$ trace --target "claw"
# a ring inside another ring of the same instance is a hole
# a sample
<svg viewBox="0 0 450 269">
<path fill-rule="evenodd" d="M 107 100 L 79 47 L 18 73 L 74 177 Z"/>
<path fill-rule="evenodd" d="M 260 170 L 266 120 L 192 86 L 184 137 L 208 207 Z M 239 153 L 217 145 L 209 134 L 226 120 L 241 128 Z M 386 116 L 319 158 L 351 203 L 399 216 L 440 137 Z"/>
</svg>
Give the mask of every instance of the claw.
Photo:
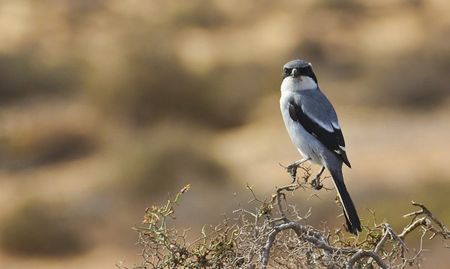
<svg viewBox="0 0 450 269">
<path fill-rule="evenodd" d="M 294 184 L 297 178 L 296 175 L 297 177 L 297 171 L 298 165 L 294 163 L 294 164 L 289 165 L 286 169 L 288 173 L 289 173 L 292 178 L 292 182 L 290 183 Z"/>
<path fill-rule="evenodd" d="M 320 181 L 320 176 L 315 177 L 311 182 L 311 186 L 316 190 L 319 190 L 323 188 L 323 184 Z"/>
<path fill-rule="evenodd" d="M 292 179 L 291 184 L 294 184 L 295 183 L 297 179 L 296 176 L 292 176 L 291 174 Z"/>
</svg>

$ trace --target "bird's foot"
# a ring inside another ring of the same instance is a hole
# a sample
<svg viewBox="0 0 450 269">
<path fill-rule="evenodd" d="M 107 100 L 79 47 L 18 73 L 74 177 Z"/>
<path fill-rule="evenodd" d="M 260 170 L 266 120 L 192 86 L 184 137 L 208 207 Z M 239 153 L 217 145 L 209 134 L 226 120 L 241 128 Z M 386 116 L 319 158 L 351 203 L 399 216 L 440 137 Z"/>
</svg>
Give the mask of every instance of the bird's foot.
<svg viewBox="0 0 450 269">
<path fill-rule="evenodd" d="M 297 163 L 294 163 L 286 167 L 287 172 L 289 173 L 292 179 L 292 180 L 291 184 L 295 183 L 295 182 L 297 179 L 297 170 L 299 166 Z"/>
<path fill-rule="evenodd" d="M 311 182 L 311 184 L 310 182 L 312 188 L 316 190 L 319 190 L 323 188 L 323 185 L 320 180 L 320 175 L 317 175 Z"/>
</svg>

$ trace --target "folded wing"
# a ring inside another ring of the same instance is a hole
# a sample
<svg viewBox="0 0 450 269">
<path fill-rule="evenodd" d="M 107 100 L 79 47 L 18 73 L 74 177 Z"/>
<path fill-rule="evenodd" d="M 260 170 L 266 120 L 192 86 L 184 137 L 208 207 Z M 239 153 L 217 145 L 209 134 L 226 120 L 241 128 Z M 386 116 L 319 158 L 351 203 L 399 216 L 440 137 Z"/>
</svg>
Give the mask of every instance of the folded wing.
<svg viewBox="0 0 450 269">
<path fill-rule="evenodd" d="M 326 148 L 335 153 L 348 167 L 352 167 L 345 152 L 345 143 L 343 135 L 337 120 L 336 114 L 331 104 L 325 96 L 318 90 L 313 90 L 310 92 L 304 92 L 297 98 L 289 100 L 289 114 L 292 119 L 302 125 L 305 130 L 319 140 Z"/>
</svg>

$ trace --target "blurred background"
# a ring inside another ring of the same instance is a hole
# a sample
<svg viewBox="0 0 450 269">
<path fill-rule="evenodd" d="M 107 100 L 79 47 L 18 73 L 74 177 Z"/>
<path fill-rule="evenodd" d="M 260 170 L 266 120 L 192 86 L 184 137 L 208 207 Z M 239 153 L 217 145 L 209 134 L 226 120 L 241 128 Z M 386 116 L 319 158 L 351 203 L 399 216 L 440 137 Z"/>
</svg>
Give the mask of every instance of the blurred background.
<svg viewBox="0 0 450 269">
<path fill-rule="evenodd" d="M 348 188 L 366 224 L 374 221 L 367 209 L 376 210 L 377 221 L 388 220 L 397 230 L 409 221 L 400 217 L 409 210 L 411 200 L 425 203 L 443 221 L 450 225 L 450 153 L 450 2 L 441 0 L 358 1 L 354 0 L 286 1 L 193 0 L 189 1 L 55 0 L 30 1 L 0 0 L 0 267 L 5 268 L 111 268 L 120 261 L 130 265 L 140 261 L 136 235 L 130 227 L 140 224 L 145 207 L 162 201 L 188 183 L 193 185 L 179 209 L 177 223 L 180 228 L 191 227 L 195 233 L 203 223 L 214 223 L 240 204 L 246 206 L 250 196 L 244 187 L 248 182 L 262 198 L 291 180 L 278 163 L 287 165 L 299 158 L 286 133 L 279 110 L 279 92 L 282 65 L 289 60 L 300 58 L 312 61 L 322 89 L 335 105 L 346 138 L 348 153 L 353 169 L 344 169 Z M 320 198 L 311 198 L 312 190 L 295 194 L 294 201 L 302 211 L 312 207 L 311 224 L 326 220 L 330 227 L 339 228 L 344 222 L 334 201 L 334 192 L 320 192 Z"/>
</svg>

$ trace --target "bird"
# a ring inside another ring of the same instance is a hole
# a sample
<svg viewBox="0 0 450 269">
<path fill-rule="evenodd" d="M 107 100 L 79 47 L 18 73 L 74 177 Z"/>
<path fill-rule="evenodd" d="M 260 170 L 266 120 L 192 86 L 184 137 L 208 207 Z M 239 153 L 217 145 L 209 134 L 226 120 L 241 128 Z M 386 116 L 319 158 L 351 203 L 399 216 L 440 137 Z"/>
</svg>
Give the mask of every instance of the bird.
<svg viewBox="0 0 450 269">
<path fill-rule="evenodd" d="M 281 87 L 280 108 L 283 120 L 292 142 L 296 147 L 303 158 L 286 167 L 289 169 L 296 168 L 302 163 L 307 162 L 320 165 L 322 167 L 315 178 L 318 180 L 326 168 L 330 173 L 343 209 L 348 231 L 356 235 L 361 231 L 361 224 L 356 209 L 344 182 L 342 169 L 343 163 L 351 169 L 351 165 L 346 153 L 345 143 L 343 135 L 334 107 L 319 87 L 317 78 L 310 62 L 298 59 L 290 61 L 283 66 L 283 76 Z"/>
</svg>

